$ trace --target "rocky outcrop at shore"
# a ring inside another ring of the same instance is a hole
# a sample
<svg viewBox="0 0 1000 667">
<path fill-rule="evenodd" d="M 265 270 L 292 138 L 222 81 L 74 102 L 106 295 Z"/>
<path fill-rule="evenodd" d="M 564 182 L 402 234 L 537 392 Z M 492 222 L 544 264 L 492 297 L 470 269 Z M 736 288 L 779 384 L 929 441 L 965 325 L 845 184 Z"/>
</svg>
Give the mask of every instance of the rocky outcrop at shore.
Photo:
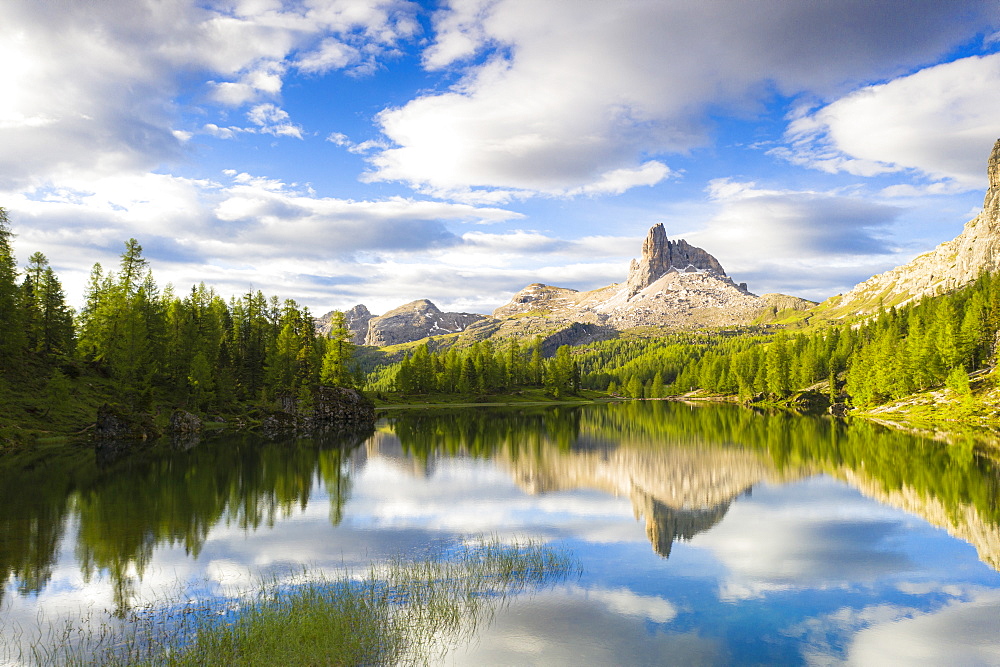
<svg viewBox="0 0 1000 667">
<path fill-rule="evenodd" d="M 262 430 L 271 434 L 299 431 L 313 431 L 350 426 L 375 424 L 375 408 L 373 403 L 356 389 L 339 387 L 315 387 L 306 398 L 288 395 L 281 397 L 281 410 L 271 411 L 264 415 L 261 426 Z"/>
<path fill-rule="evenodd" d="M 158 438 L 161 434 L 154 424 L 153 417 L 147 413 L 127 411 L 120 407 L 105 403 L 98 410 L 93 436 L 97 442 L 120 441 L 143 441 Z"/>
</svg>

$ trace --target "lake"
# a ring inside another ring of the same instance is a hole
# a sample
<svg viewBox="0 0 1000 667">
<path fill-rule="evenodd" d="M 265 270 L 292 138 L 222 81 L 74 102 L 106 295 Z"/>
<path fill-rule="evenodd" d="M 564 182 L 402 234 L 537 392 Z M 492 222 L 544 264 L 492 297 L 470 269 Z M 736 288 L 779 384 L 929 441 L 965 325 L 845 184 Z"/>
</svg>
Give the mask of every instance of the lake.
<svg viewBox="0 0 1000 667">
<path fill-rule="evenodd" d="M 969 442 L 946 445 L 865 422 L 758 412 L 740 406 L 649 401 L 605 405 L 424 410 L 383 414 L 374 431 L 279 440 L 246 435 L 146 447 L 127 453 L 84 446 L 20 456 L 0 462 L 0 625 L 8 663 L 39 621 L 112 613 L 179 594 L 209 596 L 250 588 L 259 577 L 301 571 L 337 573 L 401 554 L 415 557 L 468 535 L 530 536 L 574 555 L 581 574 L 511 599 L 468 645 L 455 646 L 441 661 L 455 665 L 1000 664 L 1000 465 Z"/>
</svg>

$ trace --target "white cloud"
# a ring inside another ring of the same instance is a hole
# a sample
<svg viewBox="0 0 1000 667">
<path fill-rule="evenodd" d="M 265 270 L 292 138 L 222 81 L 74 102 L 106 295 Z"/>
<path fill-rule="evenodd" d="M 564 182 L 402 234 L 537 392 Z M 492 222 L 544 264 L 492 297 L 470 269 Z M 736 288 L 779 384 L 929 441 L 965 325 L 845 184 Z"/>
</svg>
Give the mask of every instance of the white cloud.
<svg viewBox="0 0 1000 667">
<path fill-rule="evenodd" d="M 378 140 L 367 140 L 359 143 L 355 143 L 345 134 L 338 132 L 334 132 L 326 137 L 326 141 L 330 142 L 340 147 L 346 148 L 349 152 L 357 154 L 363 154 L 378 149 L 384 149 L 389 147 L 384 141 Z"/>
<path fill-rule="evenodd" d="M 316 50 L 299 59 L 296 64 L 301 71 L 311 73 L 325 73 L 334 69 L 342 69 L 358 61 L 361 55 L 358 49 L 333 38 L 329 38 L 324 40 Z"/>
<path fill-rule="evenodd" d="M 241 132 L 246 132 L 247 128 L 241 128 L 233 126 L 225 127 L 221 127 L 213 123 L 207 123 L 202 128 L 202 132 L 211 136 L 222 139 L 231 139 Z"/>
<path fill-rule="evenodd" d="M 916 170 L 934 182 L 923 191 L 930 194 L 944 194 L 960 189 L 979 189 L 985 185 L 985 161 L 994 142 L 1000 135 L 1000 119 L 996 112 L 1000 105 L 1000 53 L 987 56 L 975 56 L 931 67 L 884 84 L 863 88 L 816 110 L 793 119 L 788 128 L 789 147 L 774 152 L 796 163 L 831 172 L 841 171 L 866 176 L 907 169 Z M 913 186 L 904 186 L 905 190 L 889 191 L 887 195 L 914 195 Z"/>
<path fill-rule="evenodd" d="M 978 594 L 969 601 L 952 601 L 936 612 L 917 614 L 909 618 L 876 624 L 857 633 L 848 651 L 848 664 L 860 665 L 889 664 L 904 666 L 919 665 L 988 665 L 1000 663 L 1000 594 L 993 591 Z"/>
<path fill-rule="evenodd" d="M 650 160 L 635 168 L 622 168 L 609 171 L 602 175 L 599 180 L 574 190 L 570 190 L 567 194 L 621 194 L 634 187 L 655 185 L 673 174 L 667 165 L 659 161 Z"/>
<path fill-rule="evenodd" d="M 832 288 L 846 289 L 872 274 L 908 260 L 911 256 L 890 239 L 890 226 L 902 212 L 901 208 L 837 193 L 766 189 L 752 183 L 719 178 L 708 185 L 709 196 L 718 206 L 703 228 L 685 235 L 688 241 L 706 249 L 718 258 L 734 280 L 748 282 L 750 289 L 758 293 L 773 291 L 779 284 L 798 296 L 820 299 L 833 295 Z"/>
<path fill-rule="evenodd" d="M 363 63 L 370 67 L 392 51 L 399 39 L 412 37 L 419 29 L 413 18 L 416 6 L 404 0 L 334 0 L 330 2 L 209 4 L 185 0 L 116 0 L 94 3 L 11 0 L 4 3 L 4 20 L 0 25 L 0 84 L 4 89 L 0 111 L 0 191 L 55 182 L 63 175 L 101 177 L 133 170 L 151 170 L 182 157 L 186 128 L 173 126 L 181 120 L 176 97 L 181 90 L 199 100 L 199 85 L 207 86 L 208 98 L 228 106 L 273 101 L 282 91 L 284 78 L 291 67 L 317 72 L 337 66 L 330 41 L 340 39 L 363 45 Z M 292 124 L 270 124 L 263 132 L 296 136 L 302 132 Z M 221 122 L 202 123 L 207 131 L 229 136 Z"/>
<path fill-rule="evenodd" d="M 80 297 L 92 262 L 99 261 L 108 268 L 116 266 L 123 241 L 134 236 L 142 244 L 161 285 L 169 281 L 181 286 L 205 280 L 224 294 L 239 293 L 252 283 L 265 291 L 319 305 L 345 296 L 336 292 L 346 286 L 358 291 L 357 281 L 370 277 L 375 282 L 364 289 L 374 293 L 399 289 L 394 306 L 418 287 L 395 284 L 391 276 L 381 275 L 389 260 L 406 261 L 407 256 L 466 243 L 448 225 L 519 219 L 520 214 L 501 209 L 395 197 L 372 202 L 318 197 L 307 188 L 227 169 L 228 182 L 187 179 L 163 174 L 137 174 L 67 180 L 64 187 L 37 189 L 5 200 L 16 234 L 15 249 L 22 260 L 36 250 L 45 253 L 59 273 L 73 303 Z M 450 270 L 428 264 L 434 260 L 424 253 L 416 258 L 425 273 Z"/>
<path fill-rule="evenodd" d="M 302 139 L 302 127 L 291 123 L 288 112 L 273 104 L 267 103 L 257 105 L 251 108 L 247 115 L 248 120 L 259 127 L 259 132 L 276 136 L 289 136 Z"/>
<path fill-rule="evenodd" d="M 788 3 L 777 0 L 747 6 L 724 2 L 590 3 L 585 11 L 570 3 L 517 0 L 456 0 L 434 15 L 435 37 L 424 53 L 425 67 L 433 70 L 468 62 L 466 76 L 448 91 L 427 93 L 401 106 L 384 110 L 376 119 L 394 146 L 371 158 L 370 180 L 396 180 L 441 196 L 482 197 L 495 189 L 504 198 L 622 191 L 638 183 L 622 176 L 646 169 L 641 185 L 654 182 L 646 156 L 683 151 L 708 143 L 702 116 L 711 107 L 752 113 L 770 92 L 831 94 L 926 63 L 979 30 L 986 10 L 979 2 L 921 6 L 918 12 L 907 2 Z"/>
<path fill-rule="evenodd" d="M 441 69 L 457 61 L 474 55 L 488 39 L 483 23 L 488 15 L 494 0 L 452 0 L 445 4 L 445 8 L 438 11 L 434 18 L 436 32 L 434 41 L 424 52 L 424 66 L 430 70 Z"/>
<path fill-rule="evenodd" d="M 285 69 L 281 63 L 272 61 L 264 63 L 249 71 L 243 73 L 238 81 L 208 82 L 213 88 L 212 98 L 219 102 L 231 106 L 239 106 L 259 99 L 263 97 L 273 97 L 279 94 L 283 86 L 282 77 Z"/>
</svg>

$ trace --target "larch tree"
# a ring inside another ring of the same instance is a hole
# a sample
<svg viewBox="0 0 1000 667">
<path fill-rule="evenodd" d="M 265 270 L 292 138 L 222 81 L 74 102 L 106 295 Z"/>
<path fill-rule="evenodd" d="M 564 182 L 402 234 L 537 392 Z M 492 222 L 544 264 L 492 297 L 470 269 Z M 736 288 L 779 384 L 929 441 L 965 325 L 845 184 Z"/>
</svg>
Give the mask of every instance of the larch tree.
<svg viewBox="0 0 1000 667">
<path fill-rule="evenodd" d="M 16 364 L 25 345 L 24 329 L 20 306 L 20 289 L 17 283 L 18 272 L 11 242 L 13 234 L 10 230 L 8 214 L 4 208 L 0 207 L 0 370 L 9 369 Z"/>
<path fill-rule="evenodd" d="M 356 347 L 352 341 L 353 334 L 348 327 L 344 313 L 336 310 L 331 317 L 331 329 L 325 341 L 325 348 L 320 375 L 320 383 L 327 386 L 338 387 L 345 387 L 352 385 L 352 376 L 350 365 Z"/>
</svg>

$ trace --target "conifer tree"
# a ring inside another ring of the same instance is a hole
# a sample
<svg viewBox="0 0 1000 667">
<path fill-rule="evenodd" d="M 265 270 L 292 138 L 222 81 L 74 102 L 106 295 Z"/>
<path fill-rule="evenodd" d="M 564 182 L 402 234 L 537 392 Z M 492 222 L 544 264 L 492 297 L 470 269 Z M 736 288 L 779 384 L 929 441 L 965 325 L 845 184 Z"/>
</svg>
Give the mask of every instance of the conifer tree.
<svg viewBox="0 0 1000 667">
<path fill-rule="evenodd" d="M 8 370 L 16 364 L 25 344 L 24 328 L 21 314 L 19 288 L 17 284 L 17 266 L 11 243 L 12 233 L 9 227 L 9 219 L 6 210 L 0 206 L 0 370 Z"/>
<path fill-rule="evenodd" d="M 352 340 L 353 335 L 348 327 L 344 313 L 336 310 L 331 317 L 331 330 L 325 342 L 326 349 L 323 357 L 320 378 L 321 384 L 334 387 L 340 387 L 349 386 L 352 382 L 352 377 L 349 366 L 354 354 L 355 346 Z"/>
<path fill-rule="evenodd" d="M 46 355 L 59 354 L 68 354 L 72 351 L 74 344 L 74 332 L 72 311 L 65 302 L 65 295 L 61 284 L 51 267 L 46 267 L 42 277 L 39 299 L 42 320 L 41 325 L 39 345 L 39 351 Z"/>
</svg>

